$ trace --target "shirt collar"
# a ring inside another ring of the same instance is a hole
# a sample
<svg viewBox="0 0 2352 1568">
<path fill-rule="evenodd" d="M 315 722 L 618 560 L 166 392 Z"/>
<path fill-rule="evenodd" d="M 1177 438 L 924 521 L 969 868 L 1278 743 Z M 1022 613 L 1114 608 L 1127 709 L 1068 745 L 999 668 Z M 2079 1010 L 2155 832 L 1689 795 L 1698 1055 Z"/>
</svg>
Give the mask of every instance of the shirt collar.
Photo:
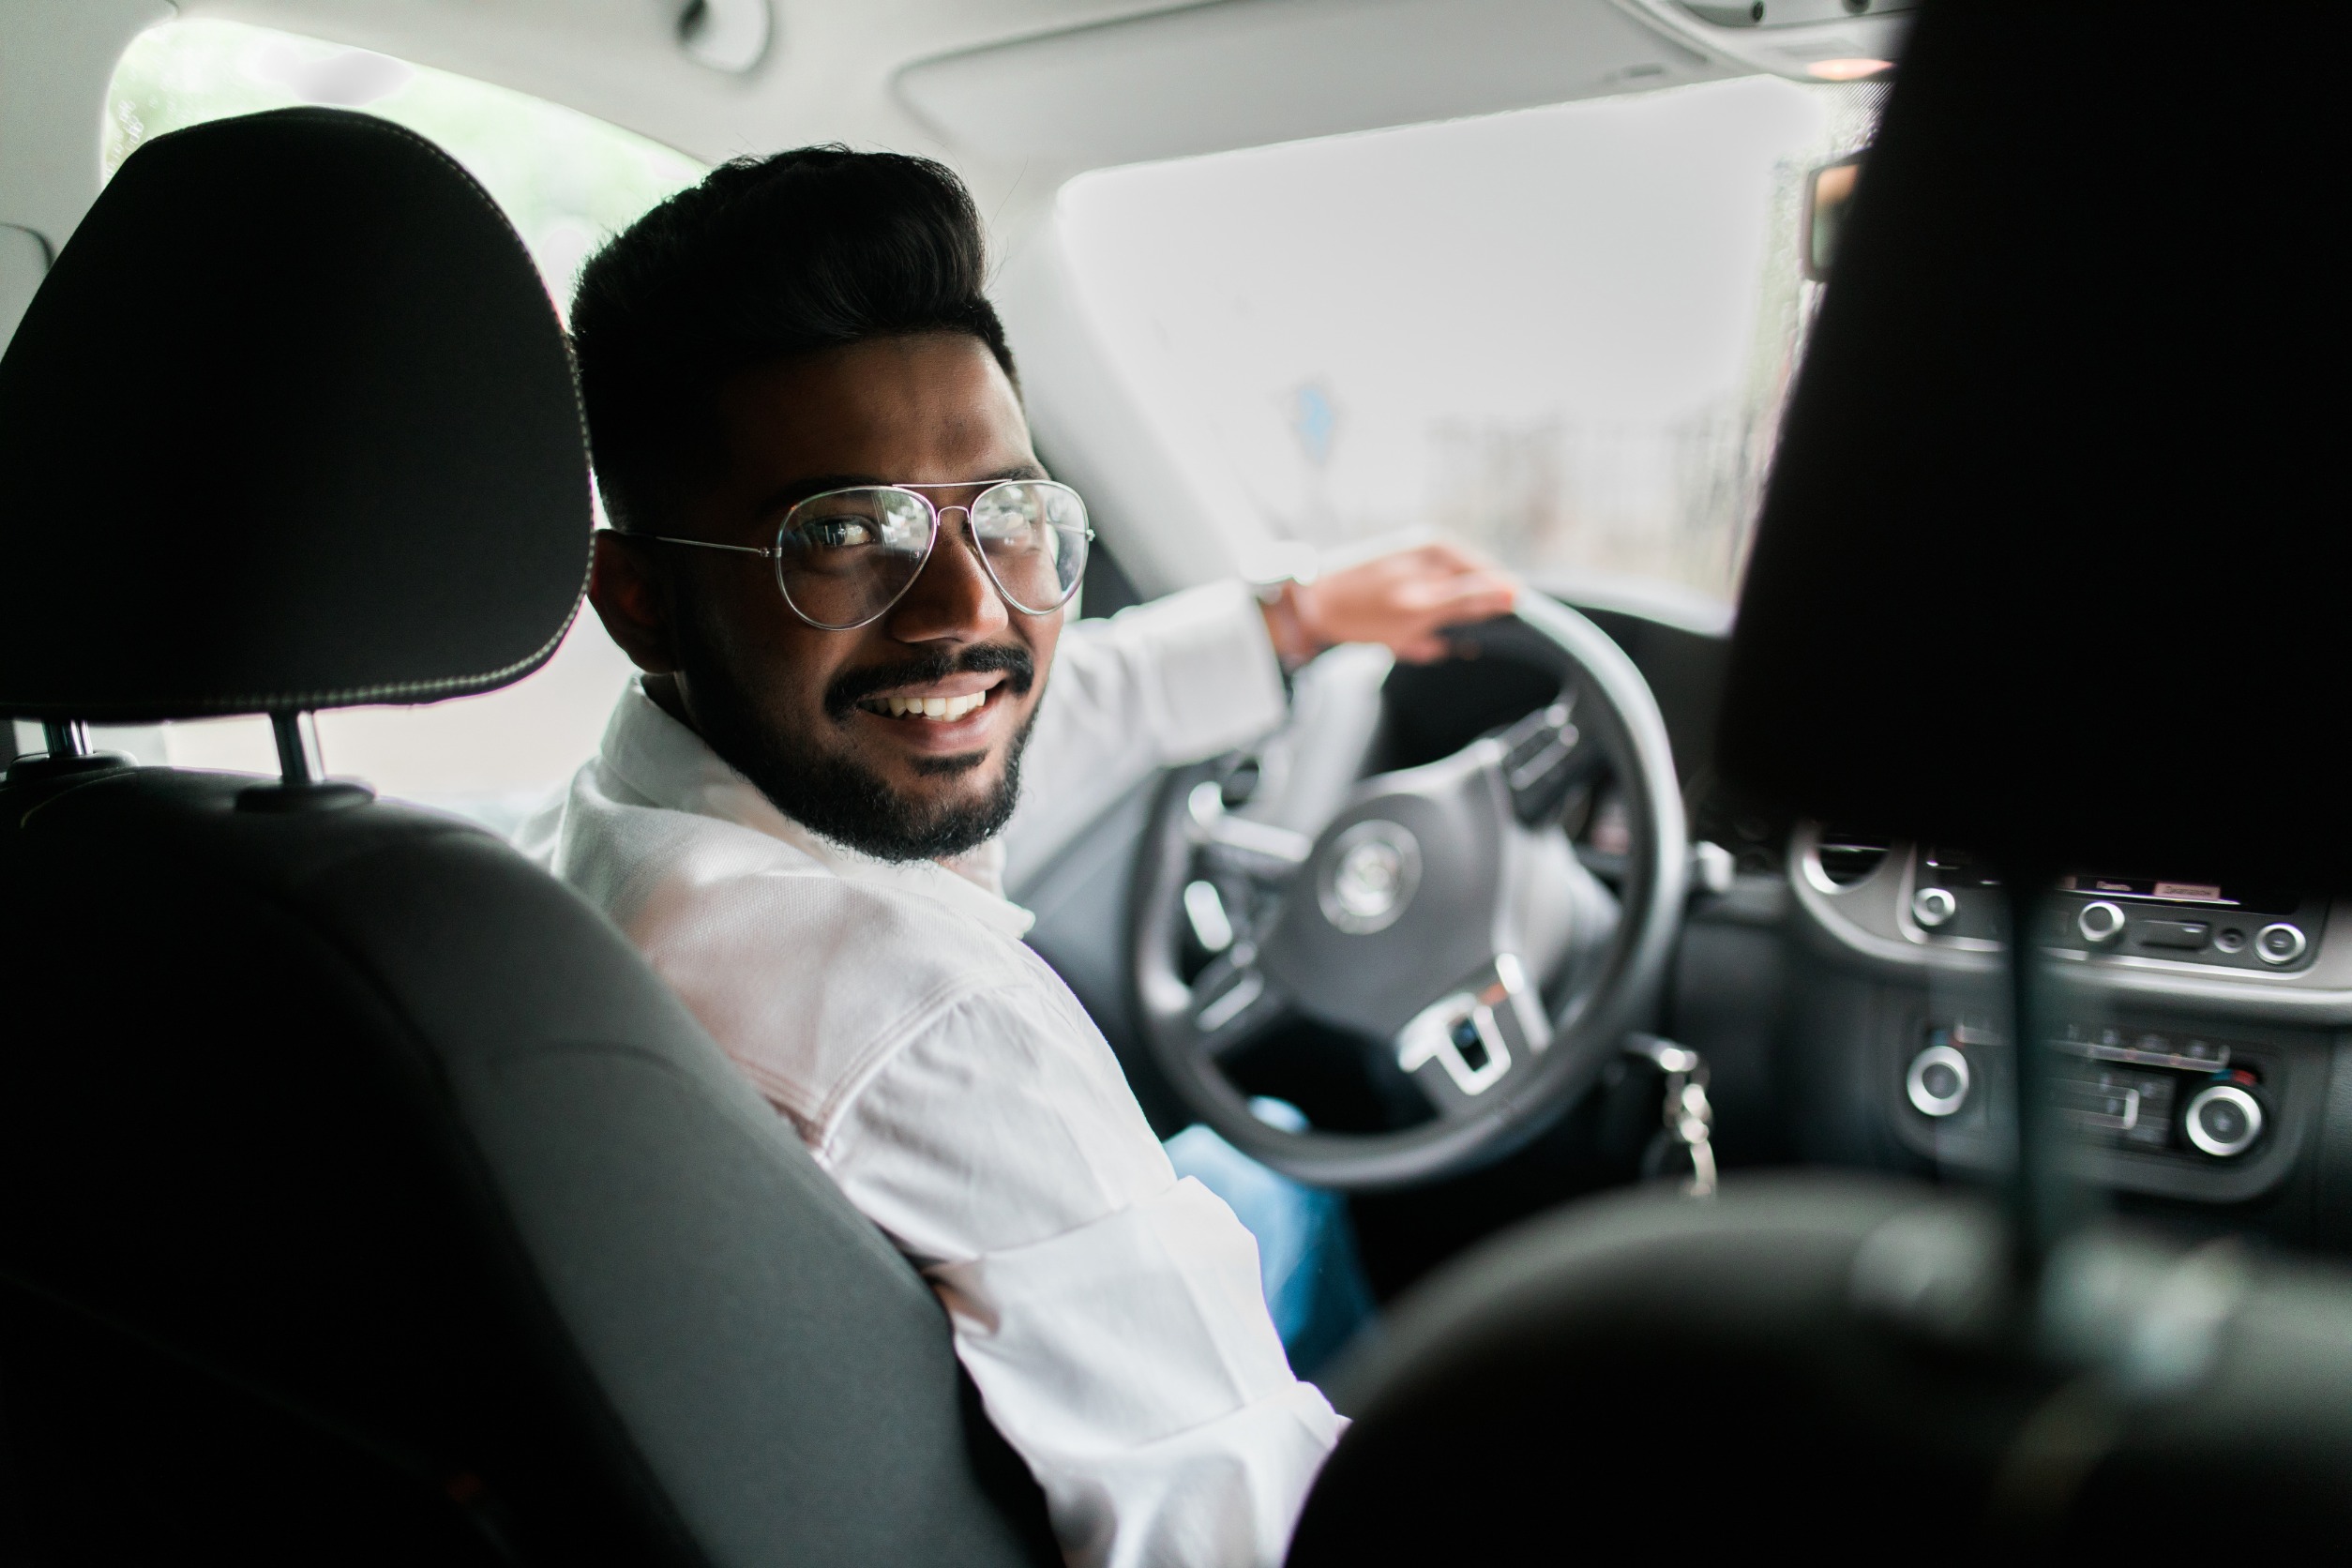
<svg viewBox="0 0 2352 1568">
<path fill-rule="evenodd" d="M 600 747 L 601 763 L 618 781 L 655 807 L 700 815 L 743 826 L 787 843 L 844 880 L 896 888 L 933 898 L 1015 940 L 1025 936 L 1035 916 L 1002 897 L 1003 849 L 994 839 L 949 862 L 894 862 L 878 859 L 822 836 L 783 813 L 750 781 L 713 751 L 701 736 L 666 712 L 632 678 L 610 721 Z"/>
</svg>

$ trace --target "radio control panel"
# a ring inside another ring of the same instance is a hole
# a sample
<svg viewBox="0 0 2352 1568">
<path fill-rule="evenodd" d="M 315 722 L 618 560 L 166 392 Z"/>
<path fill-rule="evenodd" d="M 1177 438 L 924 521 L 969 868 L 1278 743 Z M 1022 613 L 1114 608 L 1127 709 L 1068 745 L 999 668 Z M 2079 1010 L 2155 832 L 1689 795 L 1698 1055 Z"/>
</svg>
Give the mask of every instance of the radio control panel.
<svg viewBox="0 0 2352 1568">
<path fill-rule="evenodd" d="M 2221 1201 L 2242 1199 L 2271 1184 L 2291 1163 L 2299 1119 L 2293 1112 L 2300 1051 L 2288 1043 L 2174 1028 L 2063 1023 L 2046 1038 L 2058 1116 L 2079 1139 L 2096 1176 L 2118 1189 Z M 2013 1071 L 2006 1040 L 1980 1019 L 1923 1020 L 1904 1045 L 1896 1121 L 1904 1142 L 1945 1167 L 1989 1172 L 2006 1163 L 2007 1110 Z"/>
<path fill-rule="evenodd" d="M 2047 900 L 2040 943 L 2048 949 L 2082 957 L 2123 957 L 2192 964 L 2259 973 L 2295 973 L 2308 970 L 2315 960 L 2328 914 L 2328 900 L 2277 890 L 2153 878 L 2078 874 L 2065 878 Z M 1937 847 L 1918 851 L 1905 912 L 1913 929 L 1925 941 L 1997 941 L 2006 922 L 2006 901 L 1990 871 L 1966 854 Z"/>
<path fill-rule="evenodd" d="M 2327 901 L 2283 894 L 2142 879 L 2075 876 L 2053 895 L 2043 945 L 2081 953 L 2195 963 L 2258 972 L 2289 973 L 2308 969 L 2314 959 L 2327 915 Z"/>
<path fill-rule="evenodd" d="M 2044 979 L 2037 1051 L 2046 1052 L 2078 1169 L 2091 1185 L 2164 1201 L 2261 1205 L 2291 1229 L 2298 1182 L 2322 1138 L 2352 1138 L 2352 1105 L 2337 1077 L 2352 1073 L 2352 897 L 2332 899 L 2218 879 L 2076 874 L 2038 898 L 2028 942 Z M 1876 1081 L 1867 1101 L 1824 1104 L 1808 1134 L 1827 1156 L 1870 1163 L 1912 1162 L 1960 1178 L 1998 1180 L 2013 1166 L 2013 1050 L 2005 1033 L 2012 965 L 2011 898 L 1990 867 L 1964 853 L 1801 822 L 1792 833 L 1788 878 L 1804 961 L 1827 965 L 1819 1027 L 1829 1048 L 1866 1051 Z"/>
</svg>

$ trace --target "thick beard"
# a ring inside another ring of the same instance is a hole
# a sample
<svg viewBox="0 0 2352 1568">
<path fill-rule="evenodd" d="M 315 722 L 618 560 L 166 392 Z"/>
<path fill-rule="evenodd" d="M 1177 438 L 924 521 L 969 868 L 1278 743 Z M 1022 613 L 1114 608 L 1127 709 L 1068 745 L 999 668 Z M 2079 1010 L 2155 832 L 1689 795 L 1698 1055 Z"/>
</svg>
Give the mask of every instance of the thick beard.
<svg viewBox="0 0 2352 1568">
<path fill-rule="evenodd" d="M 903 862 L 950 858 L 977 848 L 1004 828 L 1018 802 L 1020 762 L 1035 716 L 1033 709 L 1007 747 L 1002 778 L 983 799 L 926 808 L 897 795 L 881 776 L 845 755 L 802 745 L 763 723 L 733 686 L 698 646 L 679 650 L 698 727 L 705 742 L 789 817 L 825 837 L 879 860 Z M 1024 695 L 1034 682 L 1026 651 L 984 646 L 957 658 L 943 656 L 879 671 L 860 671 L 835 683 L 826 694 L 825 710 L 831 722 L 844 723 L 859 697 L 900 685 L 929 683 L 957 671 L 1004 671 L 1003 693 Z M 935 759 L 917 765 L 927 774 L 958 774 L 981 765 L 981 756 Z"/>
</svg>

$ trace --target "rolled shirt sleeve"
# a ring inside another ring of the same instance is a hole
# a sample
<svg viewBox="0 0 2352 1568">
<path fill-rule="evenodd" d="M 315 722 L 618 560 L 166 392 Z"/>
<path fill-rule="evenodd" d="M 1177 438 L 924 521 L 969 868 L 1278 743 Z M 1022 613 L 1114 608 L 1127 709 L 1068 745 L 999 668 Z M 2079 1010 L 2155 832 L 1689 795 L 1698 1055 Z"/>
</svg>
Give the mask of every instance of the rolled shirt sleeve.
<svg viewBox="0 0 2352 1568">
<path fill-rule="evenodd" d="M 1227 1206 L 1194 1180 L 1177 1180 L 1098 1037 L 1060 1016 L 1064 999 L 1026 986 L 972 996 L 899 1051 L 862 1088 L 816 1153 L 855 1203 L 922 1267 L 947 1308 L 957 1349 L 995 1422 L 1037 1476 L 1069 1561 L 1088 1567 L 1279 1563 L 1307 1486 L 1345 1425 L 1316 1389 L 1294 1379 L 1262 1300 L 1256 1244 Z"/>
</svg>

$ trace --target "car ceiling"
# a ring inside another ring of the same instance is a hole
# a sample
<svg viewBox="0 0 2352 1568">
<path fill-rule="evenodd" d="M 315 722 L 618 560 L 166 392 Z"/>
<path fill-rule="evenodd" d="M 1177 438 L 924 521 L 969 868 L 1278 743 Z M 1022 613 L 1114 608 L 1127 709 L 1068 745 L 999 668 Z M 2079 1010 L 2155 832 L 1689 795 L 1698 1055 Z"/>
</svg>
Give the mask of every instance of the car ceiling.
<svg viewBox="0 0 2352 1568">
<path fill-rule="evenodd" d="M 1091 167 L 1555 102 L 1752 71 L 1663 0 L 1224 0 L 1173 7 L 1156 0 L 773 0 L 774 40 L 756 65 L 738 75 L 695 62 L 680 45 L 680 15 L 691 0 L 179 0 L 180 14 L 240 20 L 379 51 L 563 102 L 708 159 L 826 140 L 945 155 L 963 170 L 1003 236 L 1074 173 Z"/>
<path fill-rule="evenodd" d="M 23 244 L 53 255 L 96 194 L 98 122 L 113 61 L 138 30 L 175 15 L 244 22 L 374 51 L 513 88 L 632 129 L 707 161 L 826 140 L 944 156 L 969 179 L 1003 255 L 1016 253 L 1068 177 L 1088 168 L 1652 89 L 1767 69 L 1802 77 L 1807 58 L 1861 53 L 1892 59 L 1914 0 L 1774 0 L 1795 24 L 1711 25 L 1684 0 L 0 0 L 0 222 L 20 227 Z M 714 69 L 682 45 L 682 18 L 694 9 L 739 22 L 747 12 L 769 40 L 746 69 Z M 0 280 L 0 326 L 8 326 L 34 273 L 11 264 Z"/>
</svg>

